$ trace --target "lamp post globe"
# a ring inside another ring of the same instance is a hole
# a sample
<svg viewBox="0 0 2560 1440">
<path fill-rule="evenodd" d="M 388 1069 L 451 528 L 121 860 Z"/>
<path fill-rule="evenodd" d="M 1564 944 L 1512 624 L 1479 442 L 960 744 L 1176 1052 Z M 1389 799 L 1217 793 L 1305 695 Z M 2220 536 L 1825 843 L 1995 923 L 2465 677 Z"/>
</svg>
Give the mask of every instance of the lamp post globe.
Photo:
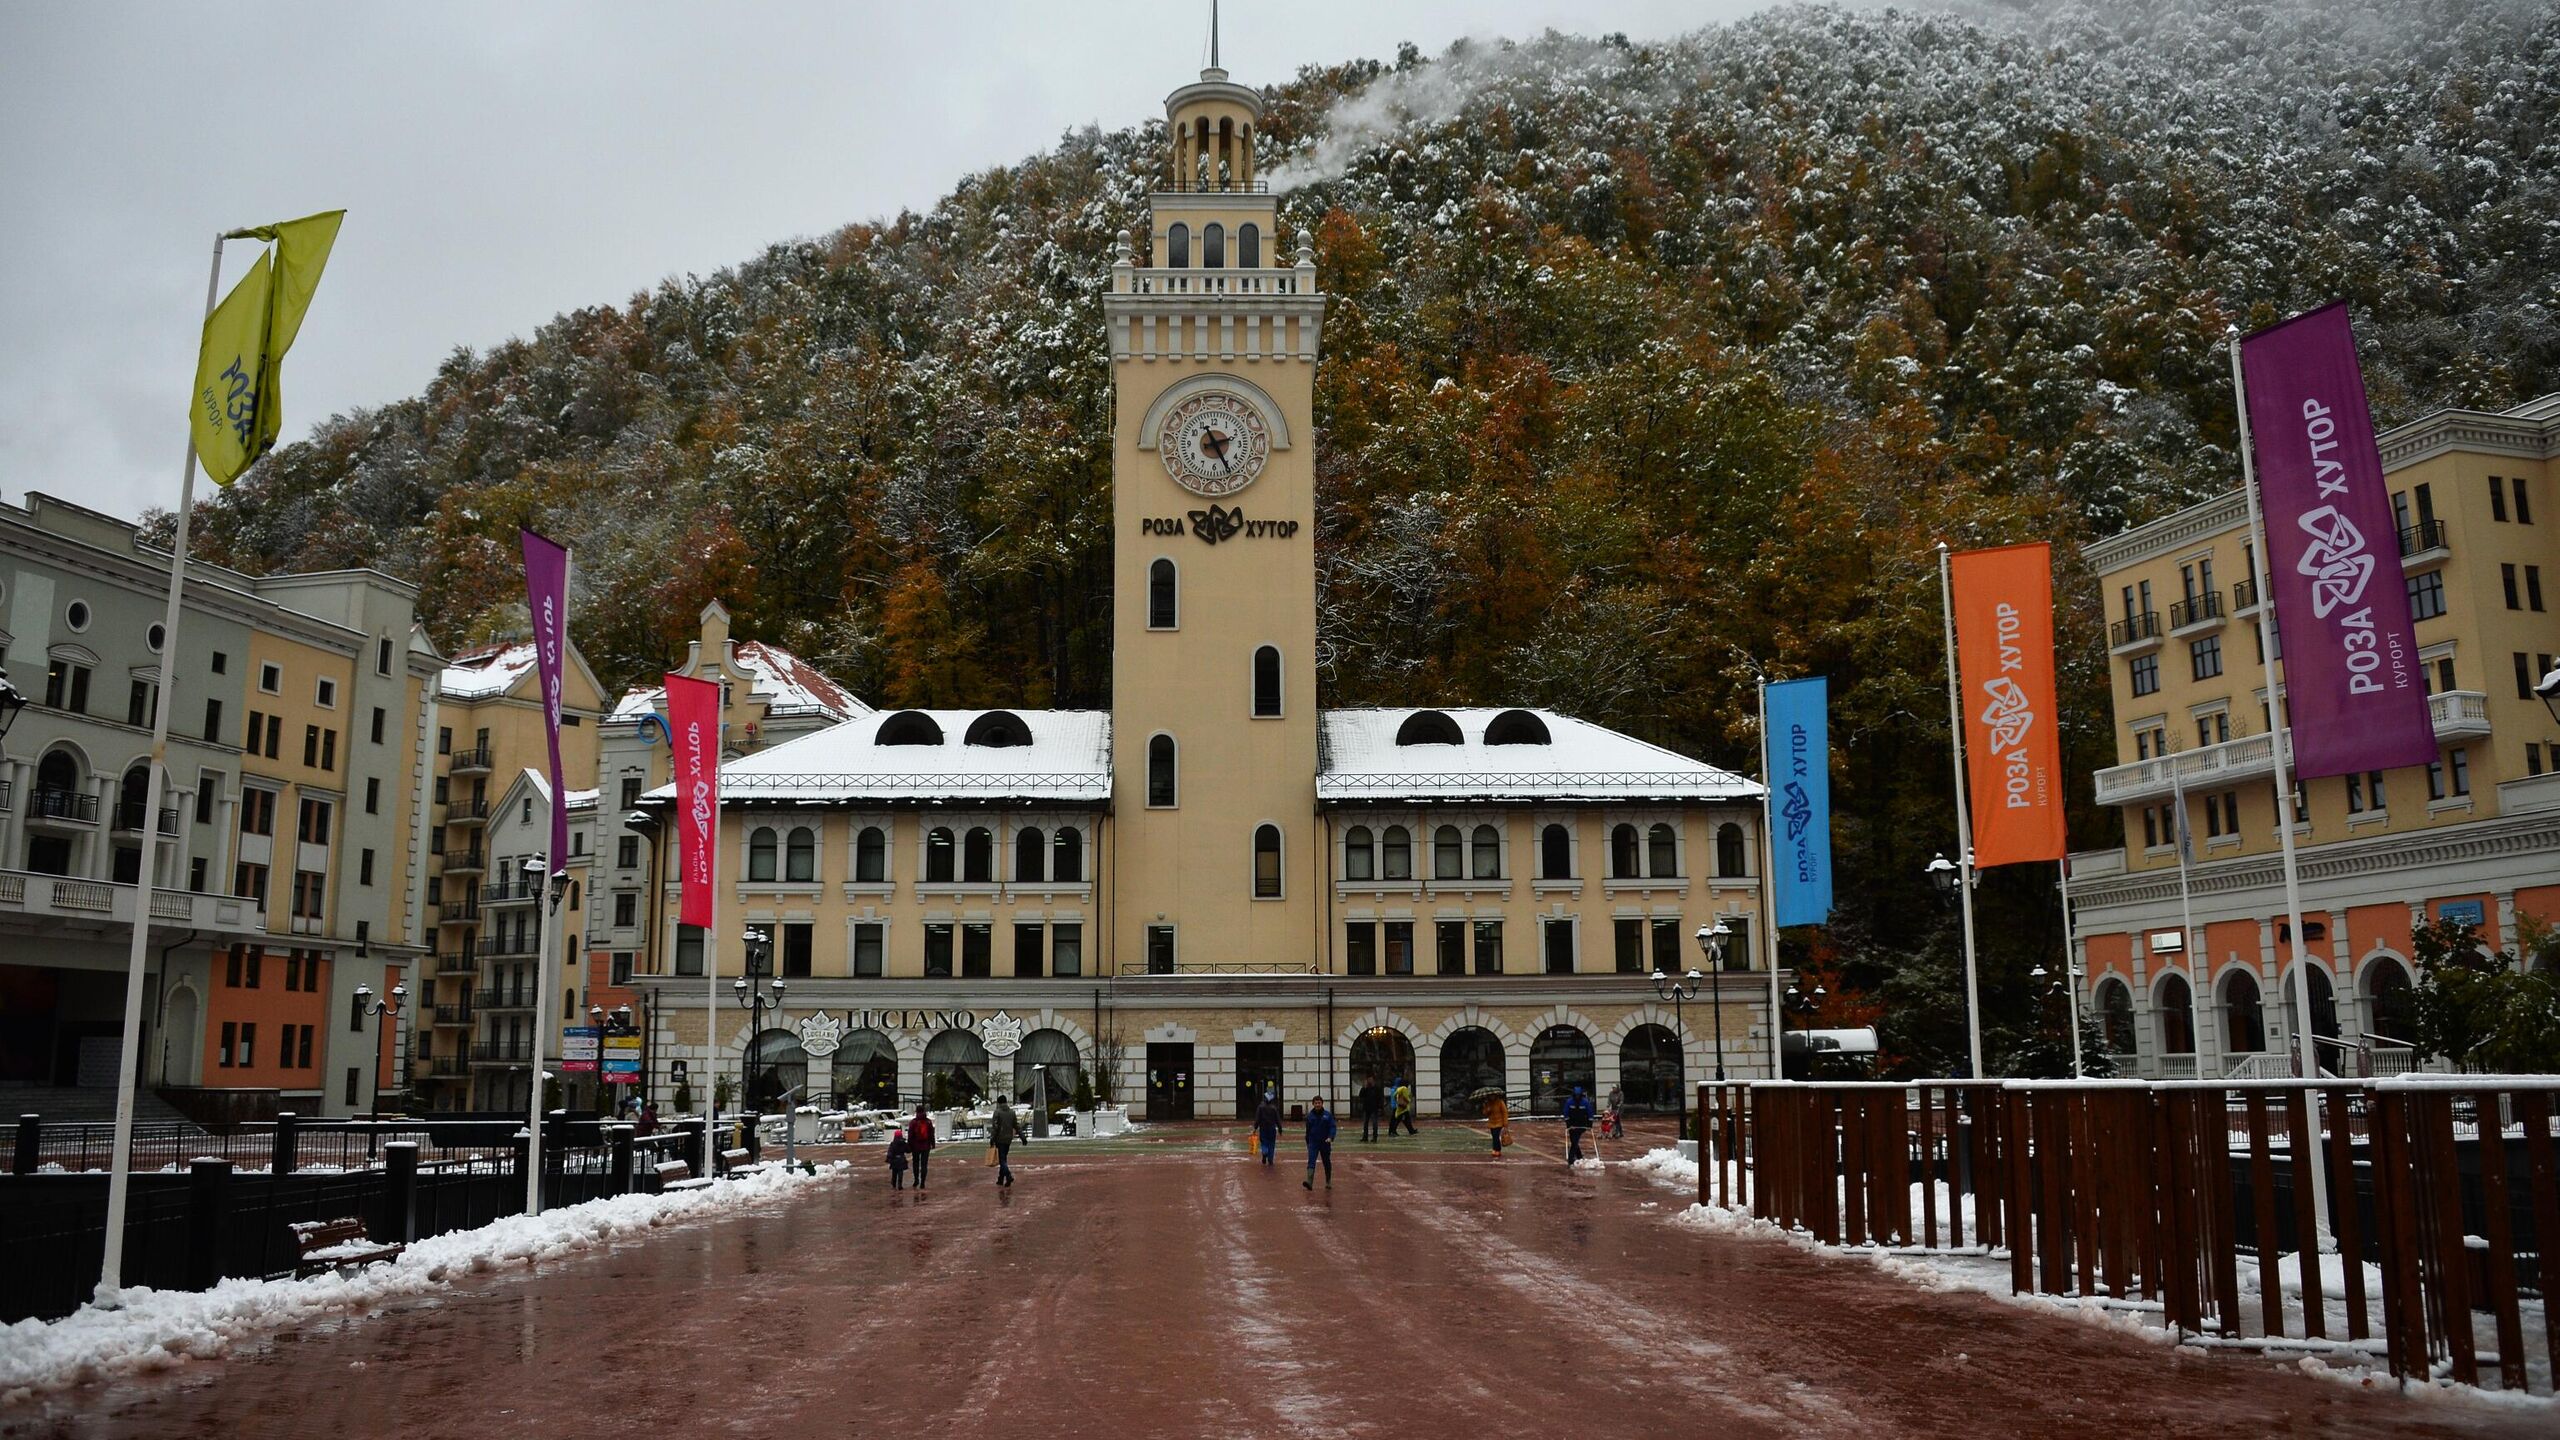
<svg viewBox="0 0 2560 1440">
<path fill-rule="evenodd" d="M 2556 722 L 2560 722 L 2560 664 L 2556 664 L 2535 686 L 2534 692 L 2545 704 Z M 5 733 L 7 715 L 0 713 L 0 733 Z M 0 680 L 0 687 L 5 687 L 5 680 Z"/>
<path fill-rule="evenodd" d="M 1952 905 L 1957 898 L 1960 879 L 1960 869 L 1941 852 L 1935 854 L 1923 872 L 1941 902 Z"/>
</svg>

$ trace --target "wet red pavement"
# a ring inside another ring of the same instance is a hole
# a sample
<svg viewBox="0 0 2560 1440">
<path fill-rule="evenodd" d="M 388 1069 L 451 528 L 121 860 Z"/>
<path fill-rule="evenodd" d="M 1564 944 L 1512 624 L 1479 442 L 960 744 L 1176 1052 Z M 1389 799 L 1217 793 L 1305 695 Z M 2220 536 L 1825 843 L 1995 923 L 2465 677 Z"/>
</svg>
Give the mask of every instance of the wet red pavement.
<svg viewBox="0 0 2560 1440">
<path fill-rule="evenodd" d="M 1027 1155 L 1009 1192 L 954 1146 L 925 1194 L 893 1194 L 867 1162 L 851 1181 L 766 1210 L 657 1231 L 644 1243 L 332 1322 L 165 1375 L 101 1385 L 0 1413 L 7 1436 L 550 1437 L 1038 1434 L 1047 1437 L 1645 1435 L 2296 1435 L 2547 1434 L 2547 1419 L 2356 1391 L 2285 1372 L 2268 1358 L 2183 1352 L 1973 1296 L 1940 1294 L 1770 1241 L 1693 1234 L 1665 1222 L 1684 1197 L 1628 1173 L 1570 1174 L 1531 1151 L 1496 1163 L 1470 1152 L 1373 1156 L 1343 1144 L 1333 1190 L 1303 1191 L 1285 1146 L 1276 1172 L 1235 1154 Z"/>
</svg>

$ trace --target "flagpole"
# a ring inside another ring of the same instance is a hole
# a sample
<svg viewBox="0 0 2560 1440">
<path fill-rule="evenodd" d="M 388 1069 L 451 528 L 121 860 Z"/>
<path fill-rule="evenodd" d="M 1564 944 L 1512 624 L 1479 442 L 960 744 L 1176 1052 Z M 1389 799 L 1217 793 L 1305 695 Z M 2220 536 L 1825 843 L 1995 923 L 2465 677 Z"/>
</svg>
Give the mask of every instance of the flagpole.
<svg viewBox="0 0 2560 1440">
<path fill-rule="evenodd" d="M 2172 821 L 2172 835 L 2177 855 L 2183 944 L 2181 954 L 2188 970 L 2191 1056 L 2197 1066 L 2197 1078 L 2202 1078 L 2202 1028 L 2195 1022 L 2198 1014 L 2199 943 L 2193 922 L 2189 868 L 2190 835 L 2185 807 L 2182 779 L 2173 756 L 2170 761 L 2175 811 Z M 2258 579 L 2253 573 L 2252 584 Z"/>
<path fill-rule="evenodd" d="M 709 925 L 705 928 L 703 950 L 707 992 L 705 1047 L 705 1176 L 717 1176 L 719 1151 L 716 1136 L 718 1116 L 717 1085 L 721 1069 L 716 1042 L 720 995 L 718 964 L 720 902 L 719 863 L 723 846 L 721 818 L 722 797 L 720 784 L 714 783 L 707 858 Z M 713 762 L 715 776 L 725 749 L 725 681 L 713 680 L 716 687 Z"/>
<path fill-rule="evenodd" d="M 2292 802 L 2289 712 L 2275 672 L 2281 661 L 2273 631 L 2274 594 L 2260 494 L 2254 468 L 2254 455 L 2238 329 L 2232 325 L 2227 331 L 2240 449 L 2255 557 L 2252 578 L 2259 588 L 2258 633 L 2266 664 L 2275 807 L 2292 958 L 2296 1040 L 2300 1075 L 2306 1080 L 2319 1079 L 2308 980 Z M 2307 1153 L 2318 1242 L 2323 1250 L 2334 1249 L 2322 1159 L 2322 1093 L 2316 1086 L 2307 1090 Z"/>
<path fill-rule="evenodd" d="M 2069 891 L 2069 861 L 2067 853 L 2058 863 L 2062 912 L 2065 929 L 2065 947 L 2063 976 L 2067 998 L 2067 1021 L 2070 1027 L 2073 1075 L 2075 1079 L 2086 1078 L 2077 1010 L 2078 980 L 2076 957 L 2076 937 Z"/>
<path fill-rule="evenodd" d="M 526 1194 L 526 1214 L 542 1214 L 540 1186 L 544 1113 L 543 1092 L 545 1047 L 544 1036 L 549 1013 L 547 997 L 551 987 L 552 954 L 556 944 L 554 892 L 557 886 L 556 866 L 559 860 L 546 837 L 544 870 L 535 887 L 538 950 L 534 999 L 537 1007 L 531 1037 Z M 563 797 L 552 792 L 549 806 L 558 807 Z M 529 783 L 537 777 L 529 766 L 522 772 Z M 546 812 L 546 836 L 550 831 Z"/>
<path fill-rule="evenodd" d="M 1970 1067 L 1969 1078 L 1984 1079 L 1976 955 L 1975 922 L 1971 897 L 1975 879 L 1973 847 L 1963 739 L 1963 719 L 1952 608 L 1951 551 L 1943 539 L 1937 545 L 1941 586 L 1954 784 L 1960 854 L 1959 879 Z"/>
<path fill-rule="evenodd" d="M 1783 1012 L 1780 993 L 1778 940 L 1774 896 L 1774 828 L 1775 824 L 1774 787 L 1766 698 L 1767 683 L 1765 675 L 1756 675 L 1762 776 L 1764 791 L 1762 838 L 1763 856 L 1761 898 L 1770 994 L 1771 1080 L 1783 1080 Z"/>
<path fill-rule="evenodd" d="M 118 1294 L 130 1177 L 130 1150 L 134 1115 L 150 913 L 163 838 L 157 820 L 166 772 L 168 720 L 176 677 L 184 567 L 188 548 L 197 457 L 191 424 L 182 469 L 181 501 L 176 514 L 167 597 L 142 818 L 145 834 L 143 862 L 135 887 L 127 967 L 125 1000 L 102 1268 L 94 1298 L 102 1305 L 114 1305 Z M 205 314 L 210 318 L 217 304 L 225 235 L 216 235 L 207 284 Z"/>
</svg>

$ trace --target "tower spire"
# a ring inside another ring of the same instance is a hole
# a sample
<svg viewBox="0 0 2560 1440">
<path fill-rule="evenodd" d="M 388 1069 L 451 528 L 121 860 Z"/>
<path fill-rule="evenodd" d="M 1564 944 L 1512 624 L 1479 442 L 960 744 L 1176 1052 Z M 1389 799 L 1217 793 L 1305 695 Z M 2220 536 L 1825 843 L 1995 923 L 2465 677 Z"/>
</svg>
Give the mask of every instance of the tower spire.
<svg viewBox="0 0 2560 1440">
<path fill-rule="evenodd" d="M 1220 49 L 1219 0 L 1212 0 L 1212 21 L 1210 67 L 1214 69 L 1221 69 Z"/>
</svg>

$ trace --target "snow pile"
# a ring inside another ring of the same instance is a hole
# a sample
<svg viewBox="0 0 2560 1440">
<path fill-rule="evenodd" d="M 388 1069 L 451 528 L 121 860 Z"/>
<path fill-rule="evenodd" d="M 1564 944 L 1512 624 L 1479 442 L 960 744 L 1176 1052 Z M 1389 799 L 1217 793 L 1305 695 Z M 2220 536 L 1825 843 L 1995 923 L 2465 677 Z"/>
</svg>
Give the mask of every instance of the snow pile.
<svg viewBox="0 0 2560 1440">
<path fill-rule="evenodd" d="M 771 1170 L 695 1190 L 617 1196 L 530 1216 L 509 1216 L 477 1229 L 447 1233 L 411 1244 L 399 1260 L 354 1271 L 295 1280 L 226 1279 L 207 1292 L 130 1289 L 117 1310 L 87 1306 L 58 1321 L 25 1320 L 0 1327 L 0 1404 L 107 1377 L 172 1367 L 192 1358 L 219 1356 L 236 1342 L 344 1312 L 425 1293 L 456 1279 L 517 1264 L 532 1265 L 644 1235 L 657 1226 L 782 1195 L 827 1180 L 846 1166 L 839 1161 L 812 1174 Z"/>
<path fill-rule="evenodd" d="M 1698 1191 L 1700 1180 L 1700 1162 L 1685 1158 L 1675 1148 L 1656 1148 L 1637 1158 L 1623 1163 L 1632 1171 L 1694 1193 Z"/>
</svg>

